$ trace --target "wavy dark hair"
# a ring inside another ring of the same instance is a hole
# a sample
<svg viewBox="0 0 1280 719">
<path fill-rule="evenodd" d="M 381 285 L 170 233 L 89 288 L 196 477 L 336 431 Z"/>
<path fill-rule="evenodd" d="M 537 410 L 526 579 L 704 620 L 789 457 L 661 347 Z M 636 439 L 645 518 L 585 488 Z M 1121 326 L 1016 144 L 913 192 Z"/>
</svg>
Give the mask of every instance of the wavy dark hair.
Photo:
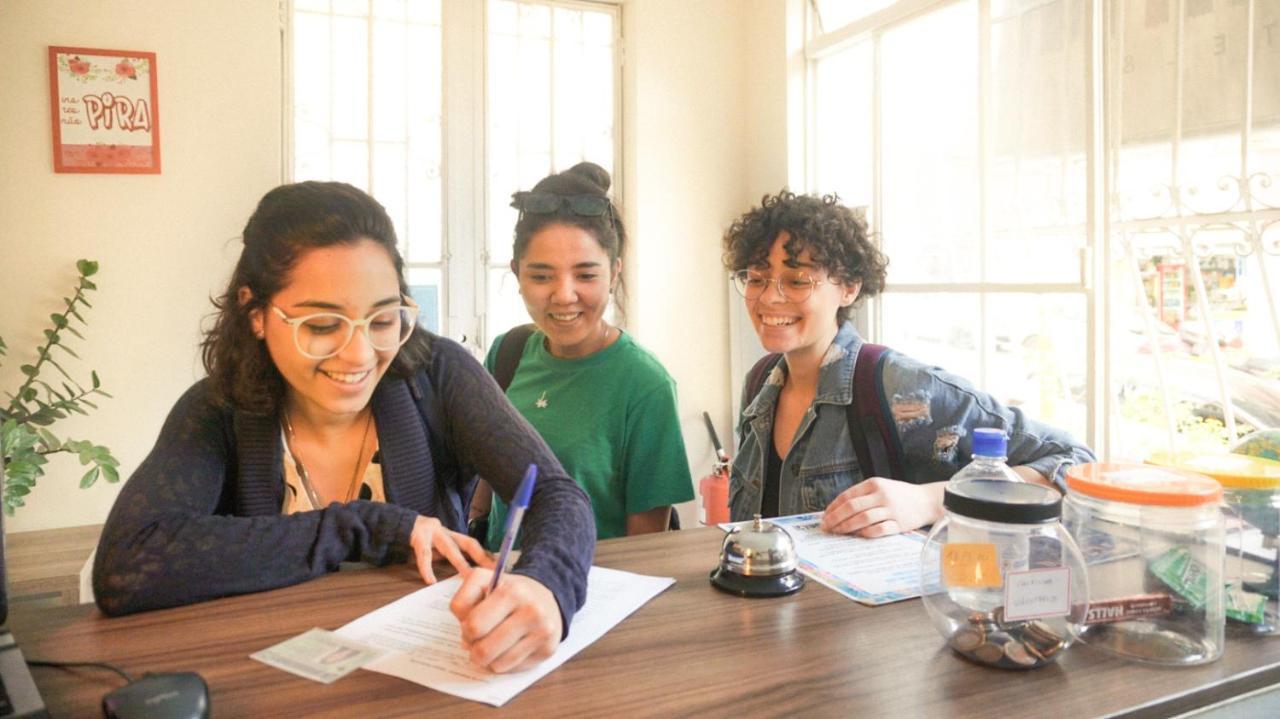
<svg viewBox="0 0 1280 719">
<path fill-rule="evenodd" d="M 843 322 L 863 299 L 878 294 L 883 289 L 887 272 L 888 259 L 871 240 L 862 214 L 840 203 L 837 195 L 798 195 L 784 189 L 775 195 L 764 196 L 759 207 L 753 208 L 734 221 L 723 237 L 723 263 L 731 272 L 756 267 L 767 267 L 769 252 L 782 230 L 791 235 L 785 246 L 788 259 L 794 259 L 807 248 L 813 262 L 842 284 L 860 280 L 862 289 L 852 306 L 838 308 L 836 315 L 838 322 Z"/>
<path fill-rule="evenodd" d="M 264 343 L 255 337 L 250 317 L 253 310 L 265 311 L 270 300 L 288 284 L 293 269 L 303 254 L 313 249 L 371 240 L 386 250 L 396 270 L 402 296 L 409 296 L 403 272 L 404 262 L 398 250 L 394 226 L 382 205 L 364 192 L 346 183 L 309 181 L 279 186 L 264 195 L 242 232 L 244 247 L 223 295 L 212 299 L 216 312 L 202 342 L 202 354 L 213 397 L 219 404 L 250 412 L 269 414 L 277 412 L 285 394 L 285 382 L 272 360 Z M 387 372 L 406 377 L 429 360 L 430 342 L 425 330 L 418 326 L 392 361 Z M 251 295 L 243 304 L 240 299 L 241 288 L 247 288 Z"/>
<path fill-rule="evenodd" d="M 624 255 L 627 239 L 619 208 L 606 196 L 612 182 L 609 173 L 600 166 L 590 162 L 581 162 L 567 170 L 547 176 L 533 187 L 532 192 L 558 195 L 562 197 L 589 195 L 603 198 L 610 203 L 606 212 L 597 216 L 585 216 L 576 214 L 564 203 L 555 212 L 545 213 L 520 212 L 514 231 L 512 270 L 516 271 L 532 237 L 545 227 L 555 224 L 569 225 L 584 230 L 593 237 L 609 257 L 610 267 Z M 619 274 L 614 301 L 620 314 L 625 317 L 623 279 Z M 512 205 L 520 210 L 520 196 L 525 193 L 514 193 Z"/>
</svg>

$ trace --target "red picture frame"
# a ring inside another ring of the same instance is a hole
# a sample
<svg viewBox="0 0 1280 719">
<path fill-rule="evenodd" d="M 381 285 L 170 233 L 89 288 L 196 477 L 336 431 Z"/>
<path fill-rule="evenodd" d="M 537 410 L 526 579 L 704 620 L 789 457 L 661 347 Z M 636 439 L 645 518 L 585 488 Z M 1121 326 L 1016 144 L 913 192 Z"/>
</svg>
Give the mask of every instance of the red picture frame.
<svg viewBox="0 0 1280 719">
<path fill-rule="evenodd" d="M 58 173 L 101 173 L 156 174 L 161 172 L 158 91 L 155 53 L 58 46 L 50 46 L 48 50 L 54 170 Z"/>
</svg>

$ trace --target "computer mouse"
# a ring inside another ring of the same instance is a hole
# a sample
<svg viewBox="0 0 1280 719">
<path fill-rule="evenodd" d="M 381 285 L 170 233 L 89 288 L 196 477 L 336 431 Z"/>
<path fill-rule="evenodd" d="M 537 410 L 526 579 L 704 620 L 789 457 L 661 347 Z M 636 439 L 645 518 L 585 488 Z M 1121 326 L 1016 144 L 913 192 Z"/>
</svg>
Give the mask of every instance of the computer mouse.
<svg viewBox="0 0 1280 719">
<path fill-rule="evenodd" d="M 198 674 L 191 672 L 149 674 L 107 694 L 102 701 L 103 714 L 109 719 L 207 719 L 209 715 L 208 686 Z"/>
</svg>

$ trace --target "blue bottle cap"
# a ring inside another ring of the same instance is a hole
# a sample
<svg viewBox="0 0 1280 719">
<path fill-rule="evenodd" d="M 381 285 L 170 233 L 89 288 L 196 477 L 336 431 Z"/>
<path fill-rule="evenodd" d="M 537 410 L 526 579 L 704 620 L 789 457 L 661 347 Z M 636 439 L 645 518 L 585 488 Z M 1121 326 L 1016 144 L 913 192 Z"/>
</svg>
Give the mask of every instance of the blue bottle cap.
<svg viewBox="0 0 1280 719">
<path fill-rule="evenodd" d="M 1007 440 L 1003 430 L 992 428 L 978 428 L 973 431 L 973 454 L 988 457 L 1007 457 Z"/>
</svg>

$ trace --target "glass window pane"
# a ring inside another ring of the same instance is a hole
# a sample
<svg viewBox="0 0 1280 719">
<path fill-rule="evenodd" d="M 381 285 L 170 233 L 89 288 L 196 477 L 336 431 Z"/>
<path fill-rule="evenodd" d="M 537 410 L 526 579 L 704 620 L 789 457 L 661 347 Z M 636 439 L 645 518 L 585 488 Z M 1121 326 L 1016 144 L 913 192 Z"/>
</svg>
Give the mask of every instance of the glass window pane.
<svg viewBox="0 0 1280 719">
<path fill-rule="evenodd" d="M 523 37 L 536 38 L 549 38 L 551 29 L 551 8 L 547 5 L 531 3 L 521 3 L 518 8 L 519 32 Z"/>
<path fill-rule="evenodd" d="M 1084 295 L 989 294 L 984 298 L 975 293 L 886 294 L 882 300 L 884 343 L 916 359 L 957 374 L 1009 406 L 1022 408 L 1028 416 L 1072 432 L 1078 438 L 1084 438 L 1087 426 L 1084 349 L 1087 328 Z"/>
<path fill-rule="evenodd" d="M 891 5 L 898 0 L 814 0 L 820 20 L 821 30 L 825 32 L 830 32 L 838 29 L 856 20 L 860 19 Z"/>
<path fill-rule="evenodd" d="M 404 21 L 406 12 L 406 0 L 373 0 L 373 13 L 375 18 L 383 18 L 398 21 Z M 417 0 L 413 0 L 408 4 L 412 4 Z"/>
<path fill-rule="evenodd" d="M 367 17 L 368 13 L 368 0 L 332 0 L 332 6 L 335 14 L 346 15 L 361 17 Z"/>
<path fill-rule="evenodd" d="M 836 192 L 846 204 L 852 206 L 870 206 L 873 200 L 872 185 L 873 157 L 872 153 L 871 106 L 872 79 L 871 44 L 866 41 L 818 61 L 816 69 L 815 143 L 820 150 L 814 154 L 816 190 L 822 193 Z"/>
<path fill-rule="evenodd" d="M 976 384 L 981 383 L 981 369 L 978 349 L 980 340 L 980 306 L 978 296 L 973 294 L 891 293 L 883 295 L 881 302 L 882 311 L 883 343 L 920 361 L 938 366 L 968 379 Z"/>
<path fill-rule="evenodd" d="M 979 170 L 977 112 L 977 31 L 964 32 L 964 28 L 976 28 L 976 3 L 964 0 L 884 32 L 882 43 L 882 117 L 892 119 L 882 123 L 882 214 L 880 230 L 892 261 L 891 282 L 979 281 Z"/>
<path fill-rule="evenodd" d="M 407 236 L 407 204 L 408 200 L 406 170 L 406 146 L 402 143 L 374 143 L 373 175 L 370 193 L 384 206 L 392 220 L 403 250 Z"/>
<path fill-rule="evenodd" d="M 363 142 L 337 141 L 332 144 L 332 162 L 333 178 L 346 182 L 365 190 L 369 191 L 368 145 Z"/>
<path fill-rule="evenodd" d="M 411 268 L 407 270 L 407 280 L 411 296 L 420 308 L 419 321 L 422 325 L 433 333 L 440 334 L 445 310 L 443 304 L 444 292 L 441 273 L 438 268 Z"/>
<path fill-rule="evenodd" d="M 441 21 L 441 7 L 440 0 L 408 0 L 407 5 L 407 18 L 410 22 L 423 23 L 430 23 L 438 26 Z"/>
<path fill-rule="evenodd" d="M 1017 279 L 1024 282 L 1081 282 L 1079 250 L 1086 244 L 1087 169 L 1085 152 L 1086 96 L 1084 9 L 1081 0 L 1061 0 L 1031 5 L 994 23 L 991 34 L 992 99 L 991 106 L 991 158 L 987 207 L 988 239 L 986 279 Z"/>
<path fill-rule="evenodd" d="M 437 262 L 442 257 L 443 190 L 439 168 L 438 143 L 428 141 L 420 144 L 411 142 L 407 180 L 407 234 L 401 238 L 409 244 L 407 256 L 410 262 Z"/>
<path fill-rule="evenodd" d="M 614 14 L 606 11 L 490 0 L 489 6 L 488 73 L 488 248 L 490 263 L 506 263 L 510 259 L 511 231 L 518 214 L 509 205 L 512 192 L 527 189 L 551 172 L 566 169 L 579 161 L 590 160 L 614 172 L 615 100 Z"/>
<path fill-rule="evenodd" d="M 418 89 L 407 82 L 407 76 L 416 76 L 419 61 L 413 60 L 414 67 L 409 66 L 410 58 L 406 50 L 406 28 L 401 22 L 377 21 L 374 26 L 373 57 L 373 116 L 375 140 L 403 140 L 406 132 L 407 108 L 407 97 Z M 422 63 L 429 73 L 434 63 L 428 62 Z"/>
<path fill-rule="evenodd" d="M 333 21 L 332 32 L 334 49 L 341 48 L 341 57 L 335 57 L 331 64 L 333 75 L 333 99 L 332 112 L 333 133 L 342 139 L 361 139 L 367 137 L 368 127 L 368 59 L 367 22 L 360 19 L 338 18 Z"/>
</svg>

